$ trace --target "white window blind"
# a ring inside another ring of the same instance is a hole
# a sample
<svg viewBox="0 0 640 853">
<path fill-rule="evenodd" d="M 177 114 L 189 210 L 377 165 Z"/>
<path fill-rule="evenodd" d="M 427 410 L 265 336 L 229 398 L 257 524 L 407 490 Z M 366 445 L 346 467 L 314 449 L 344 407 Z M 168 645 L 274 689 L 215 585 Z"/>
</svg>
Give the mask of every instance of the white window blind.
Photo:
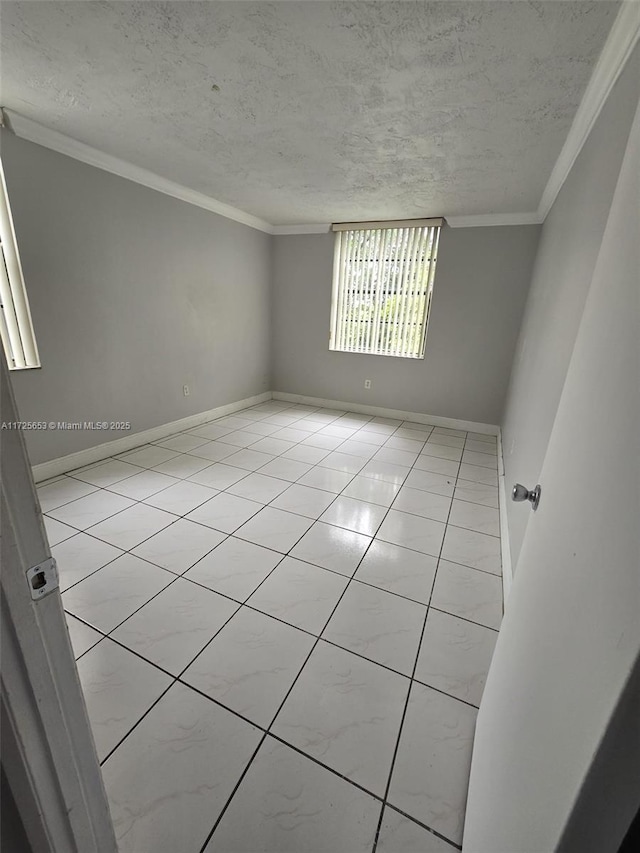
<svg viewBox="0 0 640 853">
<path fill-rule="evenodd" d="M 9 369 L 21 369 L 39 367 L 40 363 L 31 317 L 10 210 L 2 164 L 0 163 L 0 324 L 0 336 L 5 352 Z"/>
<path fill-rule="evenodd" d="M 423 359 L 436 264 L 438 243 L 442 219 L 383 223 L 351 223 L 332 226 L 336 236 L 334 263 L 330 342 L 330 350 Z"/>
</svg>

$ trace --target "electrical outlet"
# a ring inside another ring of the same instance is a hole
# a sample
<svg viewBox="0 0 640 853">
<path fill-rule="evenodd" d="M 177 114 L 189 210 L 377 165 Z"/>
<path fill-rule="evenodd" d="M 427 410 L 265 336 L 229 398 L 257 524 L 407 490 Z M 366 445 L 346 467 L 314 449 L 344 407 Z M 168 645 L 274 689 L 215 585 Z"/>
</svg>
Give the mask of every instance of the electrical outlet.
<svg viewBox="0 0 640 853">
<path fill-rule="evenodd" d="M 372 383 L 370 379 L 366 379 L 364 383 L 364 385 L 365 389 L 370 390 L 372 386 Z"/>
<path fill-rule="evenodd" d="M 190 391 L 189 386 L 185 384 L 183 387 L 183 393 L 185 397 L 188 397 L 190 395 Z"/>
</svg>

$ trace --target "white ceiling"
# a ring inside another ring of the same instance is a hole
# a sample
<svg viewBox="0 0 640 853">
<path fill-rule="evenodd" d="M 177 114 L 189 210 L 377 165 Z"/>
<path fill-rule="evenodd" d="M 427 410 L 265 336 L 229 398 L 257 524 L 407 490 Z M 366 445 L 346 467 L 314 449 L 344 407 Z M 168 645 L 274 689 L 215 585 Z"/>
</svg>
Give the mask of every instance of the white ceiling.
<svg viewBox="0 0 640 853">
<path fill-rule="evenodd" d="M 1 2 L 2 105 L 45 126 L 275 224 L 289 224 L 535 211 L 619 6 L 617 2 L 583 0 L 492 2 L 323 2 L 56 2 Z"/>
</svg>

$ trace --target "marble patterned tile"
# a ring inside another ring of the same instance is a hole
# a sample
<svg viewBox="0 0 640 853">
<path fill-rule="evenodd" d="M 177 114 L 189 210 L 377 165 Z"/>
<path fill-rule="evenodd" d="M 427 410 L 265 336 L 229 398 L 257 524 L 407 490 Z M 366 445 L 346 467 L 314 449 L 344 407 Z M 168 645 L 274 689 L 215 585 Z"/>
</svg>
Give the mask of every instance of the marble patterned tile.
<svg viewBox="0 0 640 853">
<path fill-rule="evenodd" d="M 499 505 L 498 492 L 498 487 L 476 483 L 459 479 L 456 484 L 454 495 L 456 499 L 484 505 L 498 509 Z"/>
<path fill-rule="evenodd" d="M 147 561 L 176 574 L 182 574 L 204 556 L 227 538 L 224 533 L 185 519 L 179 519 L 169 526 L 144 542 L 133 550 L 133 554 Z"/>
<path fill-rule="evenodd" d="M 464 566 L 440 560 L 438 566 L 431 604 L 435 608 L 491 628 L 499 629 L 502 616 L 502 579 L 494 575 Z"/>
<path fill-rule="evenodd" d="M 187 579 L 241 602 L 245 601 L 282 559 L 282 554 L 231 536 L 198 562 L 184 575 Z"/>
<path fill-rule="evenodd" d="M 222 463 L 215 463 L 207 467 L 188 476 L 187 479 L 193 482 L 218 490 L 223 490 L 236 483 L 247 475 L 247 470 Z"/>
<path fill-rule="evenodd" d="M 256 501 L 264 505 L 273 501 L 276 497 L 289 488 L 289 482 L 271 477 L 258 473 L 253 473 L 226 489 L 227 493 L 233 495 L 253 501 Z"/>
<path fill-rule="evenodd" d="M 174 514 L 181 516 L 185 515 L 210 499 L 219 492 L 205 486 L 187 481 L 179 481 L 175 484 L 164 490 L 145 499 L 144 503 Z"/>
<path fill-rule="evenodd" d="M 465 704 L 413 681 L 388 797 L 389 803 L 437 831 L 457 844 L 462 842 L 463 826 L 477 710 Z"/>
<path fill-rule="evenodd" d="M 152 468 L 178 455 L 177 451 L 153 445 L 147 445 L 143 447 L 135 449 L 120 455 L 116 458 L 132 465 L 136 465 L 143 468 Z"/>
<path fill-rule="evenodd" d="M 210 460 L 186 454 L 180 454 L 165 462 L 153 467 L 152 470 L 177 478 L 184 479 L 212 465 Z"/>
<path fill-rule="evenodd" d="M 133 500 L 140 501 L 169 487 L 180 482 L 177 479 L 153 470 L 142 469 L 140 473 L 122 480 L 109 486 L 109 490 Z"/>
<path fill-rule="evenodd" d="M 272 726 L 272 733 L 378 796 L 383 796 L 388 778 L 410 680 L 400 675 L 341 649 L 319 641 Z"/>
<path fill-rule="evenodd" d="M 484 467 L 462 462 L 457 476 L 461 479 L 492 486 L 497 487 L 498 483 L 497 471 Z"/>
<path fill-rule="evenodd" d="M 142 503 L 138 503 L 133 506 L 89 528 L 90 535 L 94 536 L 124 550 L 129 550 L 155 534 L 175 521 L 175 516 Z"/>
<path fill-rule="evenodd" d="M 398 494 L 393 504 L 393 509 L 446 523 L 448 518 L 451 505 L 451 498 L 404 485 Z"/>
<path fill-rule="evenodd" d="M 389 483 L 384 481 L 358 475 L 349 484 L 343 491 L 343 496 L 369 502 L 385 507 L 391 506 L 400 488 L 399 484 L 393 483 Z"/>
<path fill-rule="evenodd" d="M 187 669 L 181 679 L 264 729 L 268 727 L 316 641 L 314 637 L 291 626 L 244 606 L 232 618 Z"/>
<path fill-rule="evenodd" d="M 310 527 L 312 523 L 311 519 L 278 509 L 270 507 L 265 507 L 250 520 L 235 532 L 238 537 L 282 553 L 287 553 Z"/>
<path fill-rule="evenodd" d="M 175 579 L 175 575 L 142 560 L 130 554 L 124 554 L 63 593 L 62 602 L 65 609 L 104 633 L 108 633 Z"/>
<path fill-rule="evenodd" d="M 104 638 L 77 661 L 78 672 L 96 745 L 99 761 L 103 761 L 173 681 L 171 677 L 137 657 L 108 638 Z"/>
<path fill-rule="evenodd" d="M 421 682 L 474 705 L 479 706 L 498 634 L 490 629 L 431 608 L 427 620 L 414 677 Z"/>
<path fill-rule="evenodd" d="M 370 503 L 341 495 L 334 500 L 319 519 L 323 522 L 373 537 L 378 529 L 387 512 L 386 508 Z"/>
<path fill-rule="evenodd" d="M 83 530 L 134 505 L 134 501 L 104 490 L 99 490 L 51 510 L 48 515 L 54 519 L 77 529 Z"/>
<path fill-rule="evenodd" d="M 431 832 L 393 809 L 386 805 L 377 844 L 376 853 L 456 853 L 457 849 Z"/>
<path fill-rule="evenodd" d="M 455 485 L 455 477 L 432 472 L 417 470 L 414 468 L 408 476 L 406 480 L 406 485 L 410 487 L 419 489 L 452 498 Z"/>
<path fill-rule="evenodd" d="M 381 804 L 364 792 L 281 743 L 268 737 L 263 744 L 204 852 L 209 853 L 327 853 L 368 853 L 372 850 Z"/>
<path fill-rule="evenodd" d="M 380 527 L 376 538 L 433 556 L 439 556 L 445 531 L 445 525 L 441 522 L 391 509 Z"/>
<path fill-rule="evenodd" d="M 46 513 L 62 505 L 97 491 L 97 487 L 87 483 L 66 476 L 55 481 L 37 487 L 37 492 L 42 512 Z"/>
<path fill-rule="evenodd" d="M 122 550 L 115 547 L 84 533 L 77 533 L 64 541 L 52 547 L 52 556 L 56 559 L 59 576 L 59 583 L 61 592 L 65 590 L 103 566 L 122 555 Z"/>
<path fill-rule="evenodd" d="M 85 624 L 70 614 L 65 614 L 67 626 L 75 658 L 77 659 L 102 639 L 103 635 Z"/>
<path fill-rule="evenodd" d="M 460 463 L 449 459 L 431 456 L 423 454 L 419 456 L 414 465 L 414 471 L 425 471 L 456 479 Z"/>
<path fill-rule="evenodd" d="M 246 602 L 248 606 L 316 635 L 321 632 L 345 589 L 348 581 L 340 575 L 292 558 L 286 557 Z"/>
<path fill-rule="evenodd" d="M 400 485 L 405 481 L 411 469 L 405 465 L 399 465 L 374 458 L 366 464 L 360 473 L 364 476 Z"/>
<path fill-rule="evenodd" d="M 270 503 L 272 507 L 308 517 L 316 520 L 335 499 L 335 495 L 329 492 L 297 484 L 292 484 L 278 497 Z"/>
<path fill-rule="evenodd" d="M 371 545 L 354 576 L 357 580 L 428 605 L 438 562 L 435 557 L 375 539 Z"/>
<path fill-rule="evenodd" d="M 487 468 L 493 470 L 497 470 L 497 456 L 485 453 L 470 451 L 465 448 L 462 460 L 464 463 Z"/>
<path fill-rule="evenodd" d="M 258 729 L 184 685 L 175 683 L 128 737 L 125 743 L 104 764 L 102 770 L 118 845 L 119 853 L 140 853 L 147 850 L 162 853 L 198 853 L 250 760 L 263 735 Z"/>
<path fill-rule="evenodd" d="M 296 482 L 309 472 L 313 468 L 310 464 L 282 457 L 278 457 L 261 468 L 259 473 L 291 482 Z"/>
<path fill-rule="evenodd" d="M 238 608 L 238 604 L 214 592 L 183 579 L 179 578 L 124 622 L 112 633 L 112 637 L 133 651 L 165 670 L 176 676 L 184 669 L 231 617 Z"/>
<path fill-rule="evenodd" d="M 335 494 L 340 493 L 353 479 L 355 475 L 339 471 L 317 467 L 313 467 L 309 471 L 299 478 L 299 484 L 315 488 Z"/>
<path fill-rule="evenodd" d="M 91 466 L 80 469 L 70 473 L 74 478 L 101 488 L 105 488 L 140 473 L 145 469 L 117 459 L 110 459 L 106 461 L 101 461 Z"/>
<path fill-rule="evenodd" d="M 195 522 L 229 534 L 234 532 L 262 509 L 263 504 L 226 492 L 222 492 L 201 505 L 186 516 L 189 521 Z"/>
<path fill-rule="evenodd" d="M 316 522 L 291 551 L 292 556 L 344 575 L 352 576 L 365 553 L 371 541 L 370 537 L 354 532 L 320 522 Z"/>
<path fill-rule="evenodd" d="M 43 515 L 43 521 L 49 544 L 52 548 L 74 536 L 78 531 L 74 528 L 57 520 Z"/>
<path fill-rule="evenodd" d="M 351 583 L 345 593 L 322 634 L 324 639 L 411 677 L 416 658 L 421 634 L 427 610 L 426 606 L 365 584 Z"/>
<path fill-rule="evenodd" d="M 446 560 L 464 565 L 497 575 L 501 575 L 501 544 L 499 538 L 459 527 L 455 527 L 450 523 L 447 527 L 442 550 L 442 557 Z"/>
<path fill-rule="evenodd" d="M 459 527 L 496 537 L 500 536 L 499 512 L 497 508 L 488 507 L 483 505 L 454 499 L 449 520 L 449 524 Z"/>
</svg>

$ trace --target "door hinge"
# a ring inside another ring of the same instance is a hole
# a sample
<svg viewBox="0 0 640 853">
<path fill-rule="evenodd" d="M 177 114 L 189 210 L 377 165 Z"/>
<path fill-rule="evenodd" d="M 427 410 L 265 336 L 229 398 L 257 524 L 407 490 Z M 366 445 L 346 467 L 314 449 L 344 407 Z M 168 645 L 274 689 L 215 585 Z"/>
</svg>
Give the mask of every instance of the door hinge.
<svg viewBox="0 0 640 853">
<path fill-rule="evenodd" d="M 26 570 L 26 577 L 32 599 L 39 600 L 51 592 L 59 587 L 59 578 L 56 561 L 52 556 L 43 562 Z"/>
</svg>

